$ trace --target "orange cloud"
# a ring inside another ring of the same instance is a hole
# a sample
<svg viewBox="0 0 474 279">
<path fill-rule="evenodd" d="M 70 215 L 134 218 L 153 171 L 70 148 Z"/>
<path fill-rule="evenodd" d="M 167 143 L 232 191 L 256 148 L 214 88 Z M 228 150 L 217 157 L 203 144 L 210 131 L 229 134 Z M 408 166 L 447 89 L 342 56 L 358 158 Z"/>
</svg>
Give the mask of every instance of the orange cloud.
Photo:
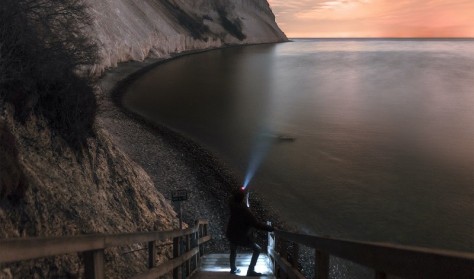
<svg viewBox="0 0 474 279">
<path fill-rule="evenodd" d="M 289 37 L 474 37 L 474 0 L 428 0 L 424 1 L 406 0 L 322 0 L 318 1 L 302 0 L 297 1 L 269 0 L 270 4 L 276 15 L 278 22 Z"/>
</svg>

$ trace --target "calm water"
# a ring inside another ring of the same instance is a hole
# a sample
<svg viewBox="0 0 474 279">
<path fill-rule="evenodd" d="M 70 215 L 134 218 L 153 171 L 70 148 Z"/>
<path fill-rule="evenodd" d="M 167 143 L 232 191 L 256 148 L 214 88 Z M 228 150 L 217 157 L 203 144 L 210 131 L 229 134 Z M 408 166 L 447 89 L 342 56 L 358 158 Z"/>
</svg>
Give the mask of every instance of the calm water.
<svg viewBox="0 0 474 279">
<path fill-rule="evenodd" d="M 284 217 L 305 232 L 360 240 L 383 241 L 469 251 L 474 252 L 474 40 L 298 40 L 290 43 L 224 49 L 183 57 L 157 67 L 132 84 L 124 98 L 125 106 L 148 118 L 176 129 L 211 149 L 244 176 L 250 160 L 260 154 L 266 155 L 249 188 L 262 193 Z M 278 134 L 293 137 L 295 141 L 277 141 Z"/>
</svg>

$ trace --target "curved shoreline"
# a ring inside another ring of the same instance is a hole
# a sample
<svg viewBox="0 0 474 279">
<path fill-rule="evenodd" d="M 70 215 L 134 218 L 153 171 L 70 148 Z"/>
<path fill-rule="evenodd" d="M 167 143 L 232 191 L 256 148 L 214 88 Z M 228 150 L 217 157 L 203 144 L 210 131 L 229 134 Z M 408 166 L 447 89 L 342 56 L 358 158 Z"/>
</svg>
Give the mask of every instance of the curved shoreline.
<svg viewBox="0 0 474 279">
<path fill-rule="evenodd" d="M 109 132 L 117 145 L 149 174 L 158 190 L 169 200 L 172 190 L 181 189 L 187 189 L 191 198 L 183 204 L 183 220 L 189 224 L 199 218 L 205 218 L 210 220 L 210 231 L 213 239 L 210 245 L 210 250 L 214 252 L 222 252 L 227 251 L 227 241 L 225 237 L 225 228 L 228 216 L 227 200 L 232 189 L 240 186 L 238 176 L 216 156 L 195 142 L 170 128 L 153 122 L 122 107 L 122 98 L 130 84 L 147 72 L 161 64 L 186 55 L 190 55 L 217 49 L 206 49 L 175 54 L 171 58 L 157 60 L 149 59 L 144 62 L 129 62 L 107 72 L 99 81 L 99 86 L 102 91 L 102 97 L 99 101 L 99 110 L 97 120 L 99 126 Z M 261 221 L 271 220 L 275 223 L 282 224 L 277 215 L 267 209 L 265 201 L 261 199 L 257 193 L 251 200 L 253 210 Z M 262 242 L 266 238 L 262 234 Z"/>
</svg>

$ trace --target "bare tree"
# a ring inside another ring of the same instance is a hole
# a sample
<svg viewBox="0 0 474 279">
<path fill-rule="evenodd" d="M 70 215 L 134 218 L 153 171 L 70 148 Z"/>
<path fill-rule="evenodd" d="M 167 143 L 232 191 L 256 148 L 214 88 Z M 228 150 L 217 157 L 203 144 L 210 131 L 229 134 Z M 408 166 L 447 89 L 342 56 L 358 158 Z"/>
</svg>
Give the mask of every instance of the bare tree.
<svg viewBox="0 0 474 279">
<path fill-rule="evenodd" d="M 95 116 L 96 103 L 91 84 L 92 78 L 87 71 L 78 71 L 94 64 L 97 58 L 97 48 L 93 41 L 87 36 L 88 26 L 91 20 L 87 7 L 82 0 L 0 0 L 0 63 L 0 98 L 13 104 L 18 118 L 23 121 L 32 112 L 44 116 L 50 123 L 52 128 L 56 130 L 70 143 L 75 146 L 79 146 L 92 132 L 92 127 Z"/>
</svg>

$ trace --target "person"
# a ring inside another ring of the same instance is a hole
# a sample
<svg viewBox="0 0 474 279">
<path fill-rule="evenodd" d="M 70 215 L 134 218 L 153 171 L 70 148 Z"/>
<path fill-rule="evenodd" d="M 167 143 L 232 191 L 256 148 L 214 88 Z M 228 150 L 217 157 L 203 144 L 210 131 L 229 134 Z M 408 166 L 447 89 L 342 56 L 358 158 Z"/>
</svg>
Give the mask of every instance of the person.
<svg viewBox="0 0 474 279">
<path fill-rule="evenodd" d="M 253 252 L 250 264 L 248 269 L 247 276 L 261 276 L 262 274 L 255 271 L 254 269 L 261 251 L 260 246 L 254 241 L 251 229 L 254 228 L 270 232 L 275 229 L 271 226 L 258 222 L 248 207 L 245 201 L 246 191 L 240 188 L 239 190 L 235 191 L 231 198 L 229 203 L 230 211 L 230 216 L 227 228 L 226 235 L 230 243 L 230 268 L 231 266 L 230 274 L 236 274 L 241 271 L 236 266 L 236 254 L 237 247 L 246 247 L 252 249 Z"/>
</svg>

